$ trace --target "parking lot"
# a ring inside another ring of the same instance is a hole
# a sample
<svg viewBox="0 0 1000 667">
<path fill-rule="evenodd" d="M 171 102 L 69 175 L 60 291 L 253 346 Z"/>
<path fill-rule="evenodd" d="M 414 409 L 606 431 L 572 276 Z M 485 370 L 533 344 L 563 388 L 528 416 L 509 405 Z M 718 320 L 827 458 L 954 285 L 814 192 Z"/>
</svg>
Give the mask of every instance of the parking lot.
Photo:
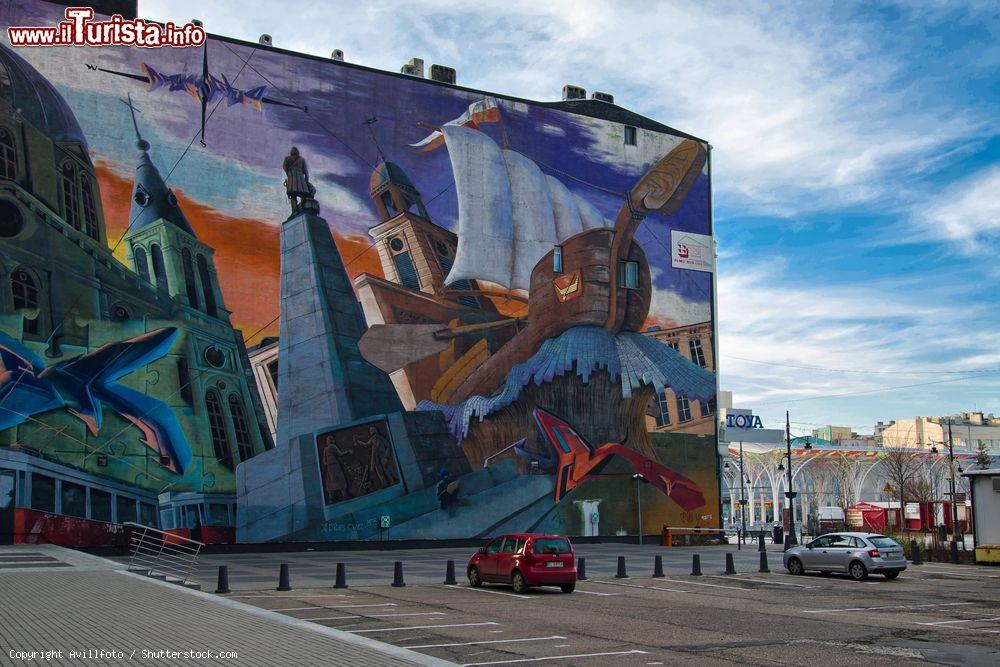
<svg viewBox="0 0 1000 667">
<path fill-rule="evenodd" d="M 501 585 L 470 589 L 462 577 L 470 549 L 356 553 L 251 554 L 213 558 L 230 561 L 231 575 L 266 575 L 246 569 L 274 567 L 269 583 L 252 591 L 242 582 L 229 598 L 466 665 L 549 663 L 559 665 L 659 665 L 684 660 L 702 663 L 780 664 L 877 660 L 879 664 L 997 664 L 1000 659 L 1000 569 L 933 563 L 910 567 L 895 581 L 876 576 L 859 583 L 839 575 L 794 577 L 782 570 L 780 551 L 769 552 L 771 573 L 758 573 L 758 553 L 752 548 L 737 552 L 734 547 L 667 548 L 601 544 L 579 546 L 578 555 L 586 557 L 588 578 L 570 595 L 555 589 L 534 589 L 522 596 Z M 275 591 L 277 568 L 271 560 L 291 564 L 293 592 Z M 349 589 L 332 589 L 334 562 L 347 563 Z M 444 560 L 455 558 L 459 585 L 444 586 Z M 391 587 L 393 560 L 403 560 L 407 586 Z M 651 578 L 653 555 L 663 556 L 665 578 Z M 736 554 L 736 575 L 723 575 L 725 552 Z M 615 578 L 618 554 L 627 556 L 628 579 Z M 691 554 L 701 554 L 703 577 L 690 576 Z M 204 589 L 214 590 L 214 579 Z"/>
</svg>

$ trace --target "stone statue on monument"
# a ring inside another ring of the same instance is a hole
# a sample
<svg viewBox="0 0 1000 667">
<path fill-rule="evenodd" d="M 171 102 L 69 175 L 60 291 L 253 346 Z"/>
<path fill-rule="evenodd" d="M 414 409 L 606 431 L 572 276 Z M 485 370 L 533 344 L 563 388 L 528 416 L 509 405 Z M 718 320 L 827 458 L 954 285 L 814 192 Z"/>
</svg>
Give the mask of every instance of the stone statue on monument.
<svg viewBox="0 0 1000 667">
<path fill-rule="evenodd" d="M 284 158 L 282 167 L 286 177 L 284 183 L 291 207 L 292 215 L 307 211 L 317 214 L 319 213 L 319 206 L 315 199 L 316 188 L 309 182 L 308 168 L 305 160 L 299 153 L 297 147 L 292 147 L 289 154 Z"/>
</svg>

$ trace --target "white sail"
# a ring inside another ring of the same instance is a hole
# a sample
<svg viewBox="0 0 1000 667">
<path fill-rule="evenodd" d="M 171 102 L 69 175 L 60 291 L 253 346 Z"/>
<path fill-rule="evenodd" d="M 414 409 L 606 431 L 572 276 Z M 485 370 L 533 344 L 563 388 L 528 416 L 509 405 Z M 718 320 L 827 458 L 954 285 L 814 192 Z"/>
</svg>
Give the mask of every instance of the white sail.
<svg viewBox="0 0 1000 667">
<path fill-rule="evenodd" d="M 548 186 L 557 232 L 557 237 L 560 242 L 584 230 L 579 210 L 572 194 L 561 181 L 550 175 L 546 175 L 546 181 Z"/>
<path fill-rule="evenodd" d="M 552 204 L 544 175 L 535 163 L 516 151 L 505 149 L 502 153 L 509 178 L 514 236 L 514 248 L 511 270 L 511 289 L 529 290 L 531 271 L 540 259 L 546 255 L 558 242 Z"/>
<path fill-rule="evenodd" d="M 580 214 L 583 228 L 586 230 L 611 226 L 608 220 L 603 217 L 596 207 L 583 197 L 582 197 L 573 192 L 573 196 L 577 204 Z"/>
<path fill-rule="evenodd" d="M 501 150 L 486 133 L 459 125 L 447 124 L 441 127 L 452 165 L 458 201 L 458 244 L 455 260 L 445 281 L 447 285 L 464 278 L 488 281 L 509 289 L 529 290 L 532 268 L 556 245 L 568 238 L 585 230 L 611 226 L 595 206 L 552 176 L 545 175 L 531 159 L 513 150 Z"/>
<path fill-rule="evenodd" d="M 500 149 L 490 137 L 482 132 L 457 125 L 446 125 L 441 128 L 447 145 L 456 187 L 459 214 L 458 243 L 455 260 L 445 281 L 447 285 L 461 279 L 477 279 L 489 281 L 511 289 L 514 236 L 511 203 L 510 183 Z"/>
</svg>

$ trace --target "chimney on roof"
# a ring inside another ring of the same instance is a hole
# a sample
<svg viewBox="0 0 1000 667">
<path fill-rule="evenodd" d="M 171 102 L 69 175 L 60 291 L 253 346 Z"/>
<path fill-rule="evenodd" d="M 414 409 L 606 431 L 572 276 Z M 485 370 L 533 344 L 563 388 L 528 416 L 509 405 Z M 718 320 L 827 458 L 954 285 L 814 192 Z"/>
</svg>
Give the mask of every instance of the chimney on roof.
<svg viewBox="0 0 1000 667">
<path fill-rule="evenodd" d="M 614 95 L 607 93 L 594 91 L 591 96 L 591 99 L 608 103 L 613 105 L 614 101 Z"/>
<path fill-rule="evenodd" d="M 571 100 L 586 99 L 586 90 L 581 87 L 569 84 L 568 84 L 563 87 L 563 92 L 562 97 L 563 101 Z"/>
<path fill-rule="evenodd" d="M 339 49 L 334 49 L 331 54 L 331 60 L 343 62 L 344 60 L 344 54 L 343 50 Z"/>
<path fill-rule="evenodd" d="M 266 34 L 261 34 L 258 40 L 259 44 L 266 46 L 272 46 L 272 39 L 271 35 L 264 33 Z"/>
<path fill-rule="evenodd" d="M 456 78 L 457 74 L 455 69 L 453 68 L 436 64 L 433 64 L 430 69 L 430 76 L 431 80 L 445 83 L 453 85 L 456 83 Z"/>
<path fill-rule="evenodd" d="M 403 65 L 400 72 L 408 75 L 423 78 L 424 76 L 424 61 L 419 58 L 411 58 L 409 62 Z"/>
</svg>

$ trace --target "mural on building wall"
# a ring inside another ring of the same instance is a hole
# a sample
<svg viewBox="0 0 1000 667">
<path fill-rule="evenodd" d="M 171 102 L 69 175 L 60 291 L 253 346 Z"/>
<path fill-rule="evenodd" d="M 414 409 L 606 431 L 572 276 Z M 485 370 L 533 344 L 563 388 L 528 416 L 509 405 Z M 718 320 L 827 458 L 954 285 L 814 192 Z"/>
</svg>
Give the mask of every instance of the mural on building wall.
<svg viewBox="0 0 1000 667">
<path fill-rule="evenodd" d="M 390 515 L 395 538 L 470 537 L 507 529 L 563 531 L 572 534 L 634 532 L 633 474 L 643 475 L 645 525 L 718 524 L 711 274 L 670 267 L 670 231 L 711 234 L 707 147 L 694 139 L 574 112 L 572 106 L 534 104 L 212 38 L 204 47 L 181 49 L 1 49 L 0 67 L 1 212 L 12 211 L 0 227 L 0 259 L 7 284 L 2 301 L 6 387 L 0 395 L 0 463 L 30 467 L 37 456 L 64 466 L 48 474 L 96 486 L 113 482 L 158 508 L 163 527 L 182 530 L 182 520 L 210 500 L 241 506 L 229 519 L 239 540 L 369 539 L 379 534 L 374 517 Z M 113 361 L 120 372 L 90 369 L 109 383 L 70 374 L 57 386 L 23 380 L 61 369 L 156 336 L 173 331 L 151 354 Z M 63 8 L 36 1 L 0 9 L 10 26 L 55 23 Z M 25 395 L 22 385 L 41 388 L 25 412 L 3 397 Z M 108 386 L 127 393 L 135 409 L 108 399 Z M 293 145 L 303 160 L 301 174 L 285 159 Z M 303 182 L 289 217 L 290 182 Z M 599 504 L 600 526 L 590 520 Z"/>
</svg>

